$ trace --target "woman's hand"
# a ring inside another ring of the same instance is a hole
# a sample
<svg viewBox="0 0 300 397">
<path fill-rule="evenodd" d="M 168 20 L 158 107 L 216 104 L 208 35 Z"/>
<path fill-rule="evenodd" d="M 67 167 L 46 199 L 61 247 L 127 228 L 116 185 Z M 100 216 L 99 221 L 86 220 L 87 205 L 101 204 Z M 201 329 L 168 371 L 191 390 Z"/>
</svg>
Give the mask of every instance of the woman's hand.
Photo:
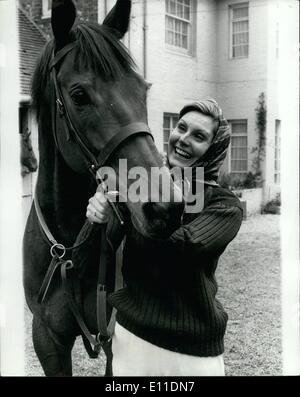
<svg viewBox="0 0 300 397">
<path fill-rule="evenodd" d="M 95 223 L 104 224 L 102 223 L 107 223 L 112 210 L 108 200 L 109 199 L 113 201 L 118 194 L 118 192 L 114 191 L 109 192 L 105 193 L 101 190 L 96 192 L 94 196 L 89 199 L 89 203 L 87 209 L 86 215 L 90 222 Z"/>
</svg>

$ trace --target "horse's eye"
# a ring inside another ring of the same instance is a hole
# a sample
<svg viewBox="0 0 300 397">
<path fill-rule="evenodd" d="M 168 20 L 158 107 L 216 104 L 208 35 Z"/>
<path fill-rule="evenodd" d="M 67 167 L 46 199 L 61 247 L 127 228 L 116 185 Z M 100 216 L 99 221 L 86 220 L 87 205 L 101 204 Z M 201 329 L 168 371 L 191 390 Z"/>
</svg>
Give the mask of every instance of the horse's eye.
<svg viewBox="0 0 300 397">
<path fill-rule="evenodd" d="M 71 93 L 72 102 L 73 101 L 75 105 L 85 105 L 90 103 L 90 101 L 89 97 L 85 91 L 77 89 Z"/>
</svg>

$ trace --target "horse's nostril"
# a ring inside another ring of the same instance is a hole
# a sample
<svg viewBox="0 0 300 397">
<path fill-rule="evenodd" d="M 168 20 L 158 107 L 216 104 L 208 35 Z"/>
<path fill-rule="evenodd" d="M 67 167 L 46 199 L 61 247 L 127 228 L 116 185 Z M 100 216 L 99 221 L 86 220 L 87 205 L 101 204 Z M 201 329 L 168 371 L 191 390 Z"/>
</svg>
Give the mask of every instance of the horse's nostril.
<svg viewBox="0 0 300 397">
<path fill-rule="evenodd" d="M 158 218 L 162 218 L 163 221 L 165 217 L 164 212 L 161 206 L 157 203 L 148 202 L 143 205 L 143 208 L 145 216 L 150 220 L 154 220 Z"/>
<path fill-rule="evenodd" d="M 148 220 L 155 222 L 160 221 L 166 224 L 166 226 L 171 228 L 175 230 L 176 227 L 179 227 L 181 219 L 182 214 L 184 209 L 184 202 L 163 203 L 151 202 L 147 202 L 143 206 L 144 213 Z"/>
</svg>

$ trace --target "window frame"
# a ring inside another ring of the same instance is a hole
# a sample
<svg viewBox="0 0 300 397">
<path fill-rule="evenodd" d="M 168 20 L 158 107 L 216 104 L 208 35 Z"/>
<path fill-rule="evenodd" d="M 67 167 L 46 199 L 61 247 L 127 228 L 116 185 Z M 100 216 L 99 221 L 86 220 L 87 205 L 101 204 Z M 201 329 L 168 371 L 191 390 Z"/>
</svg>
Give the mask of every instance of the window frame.
<svg viewBox="0 0 300 397">
<path fill-rule="evenodd" d="M 189 20 L 167 12 L 167 2 L 171 0 L 165 0 L 165 38 L 164 38 L 166 49 L 167 49 L 173 52 L 177 52 L 179 54 L 193 56 L 195 55 L 196 39 L 196 24 L 197 20 L 196 16 L 197 6 L 197 1 L 193 0 L 189 0 L 190 2 L 190 20 Z M 171 44 L 167 42 L 167 18 L 172 18 L 173 20 L 177 20 L 188 24 L 188 31 L 187 36 L 188 44 L 187 48 Z M 173 0 L 177 2 L 179 0 Z"/>
<path fill-rule="evenodd" d="M 250 41 L 250 37 L 249 33 L 250 31 L 249 26 L 250 28 L 249 7 L 249 2 L 242 2 L 244 3 L 230 4 L 229 7 L 229 58 L 234 60 L 237 59 L 244 59 L 249 58 Z M 233 56 L 233 47 L 234 49 L 233 40 L 233 23 L 236 22 L 242 22 L 244 21 L 248 21 L 248 40 L 247 44 L 248 48 L 247 55 L 241 56 Z M 246 17 L 233 19 L 233 10 L 240 8 L 245 8 L 247 7 L 248 9 L 248 16 Z"/>
<path fill-rule="evenodd" d="M 281 183 L 281 120 L 277 119 L 275 121 L 274 143 L 274 182 L 277 186 Z M 276 166 L 277 163 L 277 168 Z"/>
<path fill-rule="evenodd" d="M 229 172 L 230 174 L 239 175 L 246 175 L 249 171 L 249 152 L 248 131 L 248 119 L 230 119 L 232 120 L 228 120 L 231 132 L 231 141 L 228 150 L 228 166 Z M 232 171 L 232 137 L 246 137 L 247 139 L 247 146 L 242 148 L 246 148 L 247 152 L 247 158 L 245 159 L 233 159 L 236 160 L 240 160 L 245 161 L 246 159 L 247 165 L 246 170 L 240 171 Z M 246 126 L 246 133 L 242 133 L 234 134 L 232 132 L 232 124 L 236 123 L 236 124 L 244 122 Z"/>
<path fill-rule="evenodd" d="M 170 117 L 170 125 L 168 138 L 169 138 L 171 133 L 175 127 L 179 120 L 179 115 L 178 113 L 164 112 L 163 115 L 163 152 L 166 152 L 167 154 L 168 148 L 168 142 L 165 141 L 165 131 L 168 129 L 164 127 L 165 123 L 165 117 Z"/>
<path fill-rule="evenodd" d="M 51 5 L 50 0 L 42 0 L 42 19 L 46 19 L 51 18 Z"/>
</svg>

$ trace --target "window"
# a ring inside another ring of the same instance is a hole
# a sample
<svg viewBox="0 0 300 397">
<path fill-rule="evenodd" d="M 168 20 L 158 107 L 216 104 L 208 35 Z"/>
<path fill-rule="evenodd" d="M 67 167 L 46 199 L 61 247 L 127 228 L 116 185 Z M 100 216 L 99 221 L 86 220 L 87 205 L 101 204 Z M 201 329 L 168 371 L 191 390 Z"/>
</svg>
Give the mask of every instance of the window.
<svg viewBox="0 0 300 397">
<path fill-rule="evenodd" d="M 193 8 L 195 3 L 193 0 L 166 0 L 166 6 L 165 29 L 165 42 L 169 45 L 178 49 L 180 49 L 186 52 L 192 52 L 193 16 L 194 12 Z"/>
<path fill-rule="evenodd" d="M 276 120 L 275 123 L 275 148 L 274 161 L 275 159 L 274 168 L 274 181 L 277 185 L 278 184 L 280 183 L 280 157 L 281 149 L 280 151 L 281 139 L 281 130 L 281 122 L 280 120 Z"/>
<path fill-rule="evenodd" d="M 51 16 L 51 12 L 52 0 L 42 0 L 42 17 L 45 18 L 50 18 Z"/>
<path fill-rule="evenodd" d="M 249 47 L 249 10 L 248 3 L 238 4 L 239 5 L 230 6 L 231 30 L 231 58 L 237 58 L 248 57 Z"/>
<path fill-rule="evenodd" d="M 178 121 L 178 114 L 164 113 L 163 126 L 163 151 L 167 153 L 168 149 L 168 145 L 169 137 L 171 132 L 175 127 Z"/>
<path fill-rule="evenodd" d="M 248 148 L 247 125 L 247 120 L 233 120 L 230 122 L 231 126 L 231 132 L 232 134 L 231 139 L 230 162 L 231 173 L 242 173 L 246 174 L 248 171 Z"/>
</svg>

